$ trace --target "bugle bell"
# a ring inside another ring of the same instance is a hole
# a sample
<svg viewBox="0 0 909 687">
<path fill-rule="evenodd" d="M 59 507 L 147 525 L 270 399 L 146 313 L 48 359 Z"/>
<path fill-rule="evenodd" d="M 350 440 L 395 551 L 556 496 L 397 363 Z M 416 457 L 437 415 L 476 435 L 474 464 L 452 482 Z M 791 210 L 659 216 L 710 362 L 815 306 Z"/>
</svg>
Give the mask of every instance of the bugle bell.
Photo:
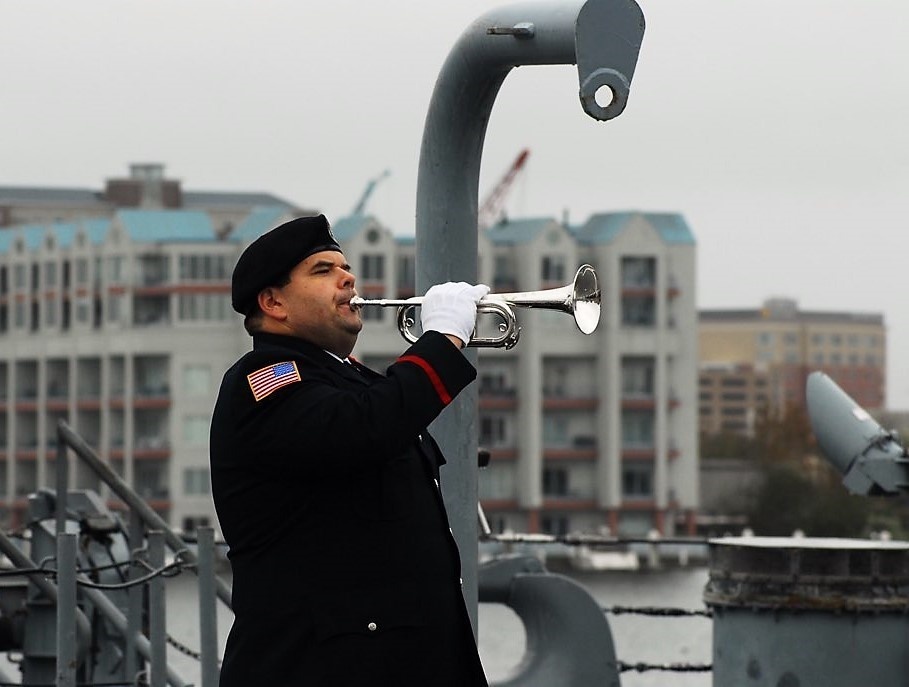
<svg viewBox="0 0 909 687">
<path fill-rule="evenodd" d="M 499 326 L 500 336 L 482 337 L 472 336 L 466 346 L 475 347 L 492 347 L 509 349 L 515 346 L 519 339 L 521 329 L 512 308 L 519 307 L 555 310 L 572 315 L 579 330 L 585 334 L 590 334 L 596 329 L 600 315 L 601 296 L 596 273 L 592 266 L 585 264 L 579 267 L 572 282 L 563 287 L 538 291 L 489 294 L 477 303 L 477 312 L 495 314 L 503 319 Z M 419 338 L 410 330 L 416 324 L 412 311 L 423 303 L 423 297 L 418 296 L 405 299 L 366 299 L 355 296 L 350 302 L 351 307 L 360 308 L 369 306 L 388 307 L 398 307 L 397 322 L 399 331 L 408 342 L 413 343 Z"/>
</svg>

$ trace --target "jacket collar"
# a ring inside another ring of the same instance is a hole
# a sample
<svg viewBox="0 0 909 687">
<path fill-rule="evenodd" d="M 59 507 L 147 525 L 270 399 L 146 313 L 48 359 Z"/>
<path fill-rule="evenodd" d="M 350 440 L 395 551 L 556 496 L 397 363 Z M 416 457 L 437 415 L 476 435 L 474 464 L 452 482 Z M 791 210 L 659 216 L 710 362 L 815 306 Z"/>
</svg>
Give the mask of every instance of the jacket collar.
<svg viewBox="0 0 909 687">
<path fill-rule="evenodd" d="M 346 364 L 338 358 L 315 345 L 300 338 L 278 334 L 266 333 L 258 333 L 253 336 L 253 350 L 258 351 L 267 351 L 286 350 L 306 357 L 317 365 L 324 367 L 351 379 L 355 379 L 364 383 L 368 382 L 366 377 L 351 364 Z"/>
</svg>

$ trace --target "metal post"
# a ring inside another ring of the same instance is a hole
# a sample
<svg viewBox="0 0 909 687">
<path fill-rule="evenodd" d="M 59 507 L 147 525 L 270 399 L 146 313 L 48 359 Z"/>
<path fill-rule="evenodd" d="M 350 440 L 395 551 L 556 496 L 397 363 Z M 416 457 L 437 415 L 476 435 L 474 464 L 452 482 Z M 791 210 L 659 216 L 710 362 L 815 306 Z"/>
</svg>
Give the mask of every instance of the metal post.
<svg viewBox="0 0 909 687">
<path fill-rule="evenodd" d="M 65 531 L 67 505 L 68 487 L 68 466 L 66 446 L 60 427 L 60 422 L 59 420 L 56 435 L 56 457 L 55 461 L 56 469 L 56 495 L 55 504 L 56 532 L 59 534 Z"/>
<path fill-rule="evenodd" d="M 137 651 L 137 643 L 136 639 L 142 631 L 143 597 L 143 586 L 136 585 L 129 588 L 127 592 L 127 631 L 125 635 L 125 658 L 124 663 L 125 677 L 131 681 L 143 668 L 141 657 Z M 142 575 L 141 571 L 133 564 L 133 556 L 136 550 L 140 548 L 144 542 L 144 531 L 141 519 L 137 513 L 131 509 L 130 513 L 128 542 L 131 564 L 128 570 L 128 579 L 133 580 Z"/>
<path fill-rule="evenodd" d="M 76 657 L 76 566 L 77 534 L 58 531 L 57 538 L 57 602 L 56 606 L 57 618 L 56 638 L 57 656 L 56 687 L 75 687 L 77 662 Z"/>
<path fill-rule="evenodd" d="M 151 687 L 166 687 L 166 677 L 165 668 L 167 663 L 166 650 L 166 623 L 165 580 L 161 575 L 157 575 L 149 583 L 149 632 L 151 647 Z M 164 541 L 163 534 L 157 530 L 148 533 L 149 562 L 153 569 L 161 569 L 164 565 Z"/>
<path fill-rule="evenodd" d="M 416 200 L 416 287 L 421 293 L 434 284 L 451 280 L 476 282 L 478 182 L 483 143 L 494 100 L 507 74 L 516 66 L 532 64 L 578 64 L 582 108 L 595 119 L 615 118 L 624 109 L 644 30 L 643 14 L 634 0 L 590 0 L 586 3 L 572 2 L 527 3 L 496 9 L 481 17 L 466 30 L 448 56 L 437 81 L 427 115 L 421 147 Z M 459 395 L 431 427 L 448 459 L 443 481 L 443 491 L 450 520 L 461 554 L 465 599 L 476 629 L 477 597 L 477 390 L 473 385 Z M 603 108 L 594 99 L 603 87 L 612 90 L 613 100 Z M 468 357 L 476 363 L 474 351 Z"/>
<path fill-rule="evenodd" d="M 201 653 L 202 687 L 217 687 L 219 680 L 217 632 L 217 601 L 214 583 L 215 577 L 215 560 L 214 529 L 210 527 L 199 527 L 197 531 L 198 555 L 198 575 Z"/>
</svg>

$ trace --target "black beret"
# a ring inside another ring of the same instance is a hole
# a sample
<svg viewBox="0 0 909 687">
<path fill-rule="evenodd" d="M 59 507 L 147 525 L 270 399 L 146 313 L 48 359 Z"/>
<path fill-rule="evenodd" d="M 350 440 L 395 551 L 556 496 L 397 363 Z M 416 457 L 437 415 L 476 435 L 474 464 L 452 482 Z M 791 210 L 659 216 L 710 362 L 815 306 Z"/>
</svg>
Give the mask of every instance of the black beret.
<svg viewBox="0 0 909 687">
<path fill-rule="evenodd" d="M 322 215 L 314 217 L 301 217 L 282 224 L 259 237 L 243 251 L 234 269 L 232 277 L 232 308 L 244 315 L 255 302 L 260 291 L 275 284 L 302 260 L 317 252 L 329 250 L 341 252 L 341 248 L 331 231 L 328 220 Z"/>
</svg>

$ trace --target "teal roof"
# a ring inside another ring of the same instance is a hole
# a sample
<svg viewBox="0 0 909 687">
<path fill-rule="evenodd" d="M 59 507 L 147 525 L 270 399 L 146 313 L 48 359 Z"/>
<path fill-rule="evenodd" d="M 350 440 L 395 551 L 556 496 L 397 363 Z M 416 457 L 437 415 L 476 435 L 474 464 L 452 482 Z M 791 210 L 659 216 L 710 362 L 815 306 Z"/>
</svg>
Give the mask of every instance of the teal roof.
<svg viewBox="0 0 909 687">
<path fill-rule="evenodd" d="M 545 228 L 549 226 L 555 221 L 551 218 L 530 218 L 532 219 L 507 220 L 487 229 L 486 234 L 494 244 L 503 245 L 516 245 L 530 242 L 537 238 Z"/>
<path fill-rule="evenodd" d="M 24 240 L 26 250 L 31 251 L 39 249 L 48 234 L 52 234 L 60 248 L 67 248 L 71 247 L 80 230 L 84 231 L 89 241 L 96 245 L 104 242 L 110 225 L 110 219 L 89 219 L 74 223 L 65 223 L 59 222 L 46 225 L 21 225 L 0 230 L 0 253 L 7 253 L 15 239 L 20 237 Z"/>
<path fill-rule="evenodd" d="M 119 210 L 116 215 L 133 242 L 141 243 L 172 242 L 183 241 L 213 241 L 216 237 L 210 218 L 207 213 L 199 211 L 163 210 Z"/>
<path fill-rule="evenodd" d="M 27 250 L 36 250 L 40 248 L 47 232 L 47 227 L 44 225 L 23 225 L 18 228 L 17 235 L 23 238 Z"/>
<path fill-rule="evenodd" d="M 415 245 L 416 239 L 415 235 L 397 235 L 393 238 L 396 244 L 402 246 L 411 246 Z"/>
<path fill-rule="evenodd" d="M 78 225 L 74 223 L 56 223 L 50 226 L 56 237 L 57 244 L 62 248 L 67 248 L 71 246 L 78 231 Z"/>
<path fill-rule="evenodd" d="M 375 219 L 371 216 L 358 214 L 359 215 L 351 215 L 340 218 L 331 224 L 332 231 L 339 243 L 352 239 L 367 225 L 375 223 Z"/>
<path fill-rule="evenodd" d="M 289 212 L 286 206 L 260 206 L 254 208 L 250 213 L 231 233 L 229 238 L 233 241 L 250 242 L 278 225 L 282 216 Z"/>
<path fill-rule="evenodd" d="M 90 243 L 98 246 L 104 242 L 109 230 L 111 221 L 105 218 L 103 219 L 91 219 L 81 221 L 81 227 L 85 232 Z"/>
<path fill-rule="evenodd" d="M 635 217 L 640 217 L 650 224 L 666 244 L 695 244 L 695 238 L 682 215 L 675 213 L 659 213 L 622 212 L 618 213 L 605 213 L 593 215 L 581 226 L 574 229 L 575 235 L 579 241 L 590 244 L 604 244 L 611 243 L 627 226 Z"/>
</svg>

